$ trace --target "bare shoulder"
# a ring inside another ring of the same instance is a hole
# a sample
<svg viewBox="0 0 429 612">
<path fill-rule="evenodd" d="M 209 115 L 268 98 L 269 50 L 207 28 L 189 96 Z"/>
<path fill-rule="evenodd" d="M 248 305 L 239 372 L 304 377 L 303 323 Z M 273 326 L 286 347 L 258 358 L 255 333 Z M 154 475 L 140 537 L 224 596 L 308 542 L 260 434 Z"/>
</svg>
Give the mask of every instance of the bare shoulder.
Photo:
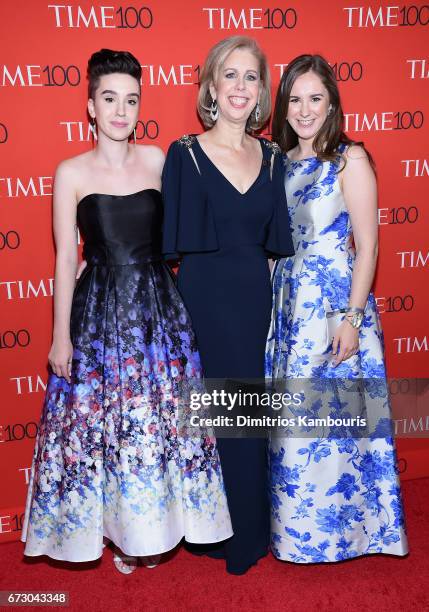
<svg viewBox="0 0 429 612">
<path fill-rule="evenodd" d="M 346 162 L 342 172 L 339 173 L 339 177 L 341 189 L 349 194 L 352 192 L 361 193 L 364 186 L 375 188 L 376 182 L 375 174 L 368 155 L 363 146 L 356 144 L 351 144 L 344 153 Z"/>
<path fill-rule="evenodd" d="M 92 151 L 90 151 L 64 160 L 59 163 L 56 170 L 56 177 L 71 178 L 74 176 L 78 177 L 82 172 L 83 170 L 87 170 L 92 158 Z"/>
<path fill-rule="evenodd" d="M 358 144 L 352 144 L 346 148 L 345 155 L 347 160 L 365 160 L 369 161 L 368 155 L 366 151 L 362 145 Z"/>
<path fill-rule="evenodd" d="M 137 153 L 141 161 L 146 165 L 152 167 L 162 167 L 165 161 L 165 155 L 161 148 L 153 145 L 137 145 L 136 148 Z"/>
<path fill-rule="evenodd" d="M 346 161 L 343 173 L 341 179 L 352 180 L 360 180 L 374 175 L 374 173 L 368 154 L 362 145 L 356 144 L 351 144 L 344 153 L 345 159 Z"/>
<path fill-rule="evenodd" d="M 90 151 L 64 160 L 59 163 L 56 169 L 54 187 L 54 196 L 62 202 L 66 201 L 65 198 L 70 199 L 71 202 L 77 202 L 80 191 L 80 186 L 90 172 L 93 153 Z"/>
</svg>

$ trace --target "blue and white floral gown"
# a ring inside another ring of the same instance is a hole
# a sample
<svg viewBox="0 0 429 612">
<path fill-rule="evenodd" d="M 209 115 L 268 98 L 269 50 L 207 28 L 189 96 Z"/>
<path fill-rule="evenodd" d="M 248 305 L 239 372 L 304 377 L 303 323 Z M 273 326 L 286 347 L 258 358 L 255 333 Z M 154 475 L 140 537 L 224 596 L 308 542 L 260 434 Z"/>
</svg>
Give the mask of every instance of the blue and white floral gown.
<svg viewBox="0 0 429 612">
<path fill-rule="evenodd" d="M 364 322 L 360 332 L 360 349 L 358 354 L 334 368 L 331 355 L 333 331 L 344 315 L 337 311 L 348 306 L 355 252 L 352 247 L 352 227 L 338 180 L 340 154 L 337 162 L 323 162 L 314 157 L 296 161 L 284 159 L 286 169 L 285 184 L 296 256 L 278 260 L 273 273 L 273 317 L 267 345 L 266 375 L 296 386 L 298 378 L 307 387 L 332 383 L 341 386 L 347 379 L 363 379 L 366 384 L 376 381 L 386 390 L 382 336 L 374 296 L 370 294 L 365 310 Z M 393 441 L 389 431 L 365 437 L 335 437 L 335 433 L 308 437 L 308 427 L 305 436 L 272 436 L 270 449 L 272 514 L 272 550 L 278 558 L 299 563 L 337 561 L 371 553 L 407 554 L 407 544 Z M 347 415 L 347 403 L 334 398 L 329 404 L 335 417 Z M 305 407 L 316 417 L 321 404 L 319 400 Z M 389 417 L 388 396 L 385 392 L 384 412 Z M 379 427 L 388 424 L 387 418 L 380 420 Z M 342 144 L 339 154 L 346 148 Z"/>
</svg>

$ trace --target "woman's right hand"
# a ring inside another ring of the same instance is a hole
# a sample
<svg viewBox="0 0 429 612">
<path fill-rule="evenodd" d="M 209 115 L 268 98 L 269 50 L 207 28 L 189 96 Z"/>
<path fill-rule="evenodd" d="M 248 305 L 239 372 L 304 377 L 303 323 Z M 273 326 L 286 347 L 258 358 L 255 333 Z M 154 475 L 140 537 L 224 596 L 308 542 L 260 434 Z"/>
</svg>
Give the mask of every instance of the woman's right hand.
<svg viewBox="0 0 429 612">
<path fill-rule="evenodd" d="M 73 351 L 73 347 L 70 339 L 61 341 L 55 340 L 53 342 L 48 356 L 48 360 L 53 372 L 59 377 L 64 377 L 70 384 L 71 376 L 71 368 Z"/>
</svg>

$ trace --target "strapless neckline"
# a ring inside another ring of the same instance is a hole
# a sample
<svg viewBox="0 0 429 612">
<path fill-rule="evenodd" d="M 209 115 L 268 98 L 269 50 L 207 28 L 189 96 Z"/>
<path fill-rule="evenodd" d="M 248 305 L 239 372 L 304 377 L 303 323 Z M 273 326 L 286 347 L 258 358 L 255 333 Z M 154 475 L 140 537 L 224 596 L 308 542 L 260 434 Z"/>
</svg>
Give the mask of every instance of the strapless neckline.
<svg viewBox="0 0 429 612">
<path fill-rule="evenodd" d="M 87 194 L 80 199 L 77 205 L 78 206 L 83 202 L 89 198 L 96 196 L 114 198 L 125 198 L 129 197 L 136 196 L 145 192 L 155 192 L 161 195 L 161 193 L 158 189 L 152 188 L 146 188 L 136 192 L 128 194 L 109 194 L 105 193 L 93 192 Z"/>
<path fill-rule="evenodd" d="M 78 223 L 84 243 L 84 255 L 88 262 L 94 265 L 125 265 L 158 261 L 161 257 L 161 246 L 163 210 L 161 193 L 157 189 L 147 188 L 128 194 L 91 193 L 84 196 L 78 204 L 76 214 Z"/>
</svg>

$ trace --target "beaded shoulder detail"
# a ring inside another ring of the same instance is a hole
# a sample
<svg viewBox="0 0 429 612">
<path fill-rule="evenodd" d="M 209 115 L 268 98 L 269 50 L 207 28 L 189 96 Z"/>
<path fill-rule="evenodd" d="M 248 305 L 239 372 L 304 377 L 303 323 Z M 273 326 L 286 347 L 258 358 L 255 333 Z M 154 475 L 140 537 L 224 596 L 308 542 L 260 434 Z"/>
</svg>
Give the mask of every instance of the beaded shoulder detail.
<svg viewBox="0 0 429 612">
<path fill-rule="evenodd" d="M 272 151 L 272 154 L 281 154 L 281 150 L 280 146 L 276 143 L 268 140 L 264 138 L 262 138 L 264 145 Z"/>
<path fill-rule="evenodd" d="M 196 137 L 192 135 L 183 135 L 182 137 L 177 140 L 177 143 L 187 147 L 188 149 L 192 146 L 196 139 Z"/>
</svg>

